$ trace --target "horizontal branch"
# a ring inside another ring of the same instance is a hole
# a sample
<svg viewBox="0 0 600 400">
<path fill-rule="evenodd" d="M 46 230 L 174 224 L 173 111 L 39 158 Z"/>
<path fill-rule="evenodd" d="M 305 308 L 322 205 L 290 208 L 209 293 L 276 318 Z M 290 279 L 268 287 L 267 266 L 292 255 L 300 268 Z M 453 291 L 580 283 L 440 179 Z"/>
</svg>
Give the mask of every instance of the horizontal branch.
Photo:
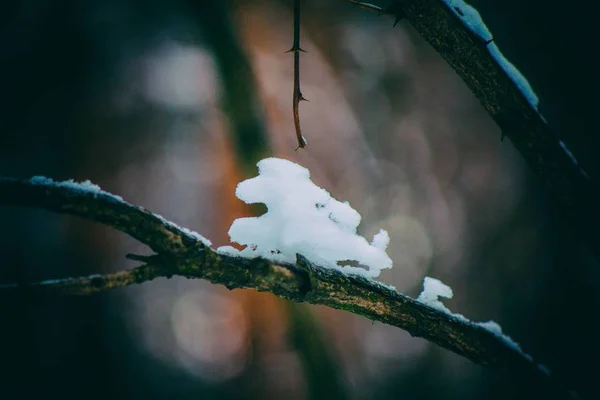
<svg viewBox="0 0 600 400">
<path fill-rule="evenodd" d="M 75 186 L 0 178 L 0 206 L 29 206 L 77 216 L 102 223 L 128 234 L 150 247 L 159 254 L 151 256 L 127 256 L 145 264 L 136 268 L 115 273 L 77 278 L 59 279 L 24 285 L 14 284 L 0 285 L 0 292 L 26 292 L 82 295 L 148 281 L 156 278 L 176 276 L 205 279 L 216 284 L 221 284 L 230 289 L 243 288 L 271 293 L 291 301 L 317 304 L 343 310 L 404 329 L 414 336 L 421 337 L 467 358 L 476 363 L 488 365 L 522 379 L 552 398 L 574 398 L 545 371 L 500 337 L 480 326 L 462 321 L 448 314 L 430 307 L 375 281 L 314 265 L 299 254 L 295 265 L 279 264 L 262 259 L 248 259 L 221 255 L 198 240 L 199 235 L 181 228 L 150 212 L 105 192 L 83 190 Z"/>
<path fill-rule="evenodd" d="M 600 189 L 595 181 L 590 178 L 562 141 L 553 133 L 540 113 L 528 100 L 492 54 L 493 39 L 483 40 L 441 0 L 393 0 L 391 5 L 386 9 L 352 0 L 346 0 L 364 9 L 406 19 L 415 29 L 448 63 L 464 81 L 499 127 L 503 136 L 508 137 L 533 171 L 558 199 L 574 227 L 596 257 L 600 261 L 600 235 L 597 228 L 600 224 Z M 463 11 L 457 10 L 458 15 Z"/>
<path fill-rule="evenodd" d="M 166 276 L 167 272 L 158 267 L 150 265 L 143 265 L 128 270 L 104 274 L 97 274 L 81 277 L 74 278 L 52 279 L 34 283 L 26 284 L 0 284 L 0 289 L 3 293 L 16 292 L 32 292 L 36 294 L 51 294 L 53 293 L 65 295 L 87 295 L 111 289 L 118 288 L 150 281 L 158 277 Z"/>
</svg>

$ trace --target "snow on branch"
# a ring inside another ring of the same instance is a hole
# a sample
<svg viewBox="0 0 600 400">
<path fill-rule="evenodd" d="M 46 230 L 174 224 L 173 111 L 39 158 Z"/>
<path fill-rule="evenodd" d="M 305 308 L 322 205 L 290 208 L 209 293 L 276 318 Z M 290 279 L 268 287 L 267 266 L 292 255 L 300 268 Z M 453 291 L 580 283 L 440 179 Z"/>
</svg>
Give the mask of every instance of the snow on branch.
<svg viewBox="0 0 600 400">
<path fill-rule="evenodd" d="M 172 276 L 204 279 L 231 289 L 244 288 L 270 293 L 292 301 L 316 304 L 347 311 L 406 330 L 414 336 L 423 338 L 480 364 L 488 365 L 515 377 L 541 395 L 553 398 L 574 399 L 577 395 L 565 389 L 547 369 L 539 366 L 513 342 L 506 339 L 496 323 L 473 323 L 452 313 L 439 302 L 438 297 L 451 297 L 452 289 L 428 277 L 422 295 L 416 300 L 372 279 L 382 267 L 389 268 L 392 264 L 385 252 L 390 237 L 380 231 L 371 244 L 354 233 L 361 216 L 347 204 L 339 202 L 311 182 L 307 170 L 284 160 L 268 159 L 260 163 L 261 176 L 241 183 L 236 194 L 246 202 L 267 202 L 269 213 L 256 219 L 243 219 L 234 224 L 230 233 L 233 239 L 249 246 L 242 253 L 222 248 L 216 251 L 210 247 L 210 242 L 199 234 L 178 226 L 162 217 L 111 194 L 90 183 L 58 182 L 39 177 L 28 180 L 0 178 L 0 205 L 36 207 L 56 212 L 74 215 L 106 225 L 128 234 L 158 253 L 151 256 L 127 255 L 130 259 L 142 262 L 138 267 L 120 272 L 75 278 L 54 279 L 30 284 L 0 284 L 0 294 L 60 294 L 83 295 Z M 344 251 L 342 242 L 326 242 L 336 250 L 328 252 L 313 241 L 300 239 L 302 234 L 320 234 L 303 226 L 297 215 L 288 216 L 285 202 L 291 200 L 279 189 L 266 196 L 261 190 L 275 188 L 278 182 L 301 198 L 287 206 L 301 213 L 308 212 L 309 218 L 303 223 L 312 224 L 347 239 L 349 244 L 363 249 Z M 273 238 L 265 229 L 260 241 L 252 238 L 247 229 L 260 229 L 272 227 L 278 236 Z M 369 270 L 339 265 L 340 259 L 359 259 Z M 292 253 L 301 250 L 307 255 Z"/>
<path fill-rule="evenodd" d="M 229 231 L 231 240 L 246 247 L 240 253 L 230 246 L 221 247 L 217 251 L 225 254 L 249 258 L 260 257 L 277 262 L 294 263 L 297 254 L 301 254 L 315 264 L 369 277 L 378 277 L 382 269 L 392 268 L 392 261 L 385 251 L 389 243 L 389 237 L 386 231 L 382 230 L 374 237 L 370 245 L 365 238 L 356 234 L 362 216 L 347 203 L 343 203 L 335 199 L 325 190 L 315 185 L 310 179 L 310 174 L 308 170 L 292 162 L 276 158 L 269 158 L 258 162 L 259 176 L 245 181 L 239 184 L 236 191 L 237 198 L 249 204 L 264 203 L 267 207 L 267 213 L 259 217 L 240 218 L 234 221 Z"/>
</svg>

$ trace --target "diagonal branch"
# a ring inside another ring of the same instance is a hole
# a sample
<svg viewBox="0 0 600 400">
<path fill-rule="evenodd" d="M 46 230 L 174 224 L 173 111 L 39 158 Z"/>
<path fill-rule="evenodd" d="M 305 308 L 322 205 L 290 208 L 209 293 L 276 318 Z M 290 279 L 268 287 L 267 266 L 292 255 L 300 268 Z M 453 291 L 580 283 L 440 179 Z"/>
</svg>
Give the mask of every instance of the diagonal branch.
<svg viewBox="0 0 600 400">
<path fill-rule="evenodd" d="M 84 186 L 79 187 L 75 185 L 69 186 L 61 182 L 57 183 L 49 179 L 37 180 L 22 180 L 0 177 L 0 206 L 25 206 L 41 208 L 49 211 L 74 215 L 112 227 L 131 236 L 142 243 L 146 244 L 156 253 L 181 254 L 204 248 L 203 244 L 198 242 L 192 233 L 183 230 L 160 216 L 142 208 L 126 202 L 119 197 L 95 188 L 86 190 Z"/>
<path fill-rule="evenodd" d="M 512 375 L 535 388 L 536 393 L 553 398 L 575 398 L 574 394 L 562 387 L 555 378 L 508 342 L 480 326 L 465 322 L 450 315 L 430 307 L 375 281 L 314 265 L 299 254 L 295 265 L 278 264 L 262 259 L 246 259 L 221 255 L 203 243 L 199 235 L 180 227 L 138 206 L 125 202 L 121 198 L 99 190 L 86 190 L 74 185 L 65 185 L 48 180 L 42 182 L 0 178 L 0 206 L 29 206 L 77 216 L 105 224 L 130 235 L 159 253 L 153 256 L 129 256 L 129 258 L 144 262 L 142 266 L 121 272 L 77 278 L 59 279 L 24 285 L 16 284 L 0 285 L 0 293 L 45 293 L 82 295 L 148 281 L 156 278 L 176 276 L 205 279 L 216 284 L 221 284 L 230 289 L 245 288 L 271 293 L 291 301 L 323 305 L 333 308 L 344 310 L 404 329 L 414 336 L 421 337 L 480 364 L 488 365 Z"/>
<path fill-rule="evenodd" d="M 542 116 L 527 99 L 517 84 L 505 71 L 498 60 L 492 53 L 497 50 L 491 40 L 483 40 L 441 0 L 393 0 L 391 6 L 385 9 L 353 0 L 346 0 L 360 8 L 379 13 L 405 18 L 426 41 L 441 55 L 463 80 L 500 128 L 503 137 L 508 137 L 534 172 L 558 199 L 571 222 L 598 260 L 600 260 L 600 235 L 597 228 L 600 224 L 600 189 L 597 181 L 591 179 L 565 145 L 551 130 Z"/>
</svg>

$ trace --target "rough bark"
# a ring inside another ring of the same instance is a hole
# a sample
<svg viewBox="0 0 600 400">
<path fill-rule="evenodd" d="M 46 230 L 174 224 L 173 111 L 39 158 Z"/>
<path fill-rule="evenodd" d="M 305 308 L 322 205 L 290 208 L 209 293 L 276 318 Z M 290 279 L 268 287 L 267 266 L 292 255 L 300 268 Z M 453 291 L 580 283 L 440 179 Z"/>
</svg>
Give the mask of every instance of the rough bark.
<svg viewBox="0 0 600 400">
<path fill-rule="evenodd" d="M 55 212 L 74 215 L 107 225 L 128 234 L 148 246 L 158 254 L 150 256 L 128 255 L 130 259 L 145 263 L 133 269 L 114 273 L 76 278 L 58 279 L 29 284 L 14 284 L 0 285 L 0 292 L 7 294 L 32 294 L 40 295 L 55 294 L 84 295 L 152 280 L 156 278 L 176 276 L 205 279 L 215 284 L 221 284 L 230 289 L 252 289 L 273 294 L 292 301 L 322 305 L 343 310 L 404 329 L 414 336 L 421 337 L 467 358 L 476 363 L 488 365 L 513 375 L 547 396 L 559 398 L 574 398 L 574 394 L 569 392 L 528 357 L 491 332 L 479 326 L 465 322 L 430 307 L 377 282 L 314 265 L 299 254 L 295 265 L 278 264 L 262 259 L 246 259 L 221 255 L 205 245 L 190 232 L 141 207 L 130 204 L 105 192 L 96 192 L 48 183 L 44 184 L 0 177 L 0 206 L 24 206 L 40 208 Z"/>
</svg>

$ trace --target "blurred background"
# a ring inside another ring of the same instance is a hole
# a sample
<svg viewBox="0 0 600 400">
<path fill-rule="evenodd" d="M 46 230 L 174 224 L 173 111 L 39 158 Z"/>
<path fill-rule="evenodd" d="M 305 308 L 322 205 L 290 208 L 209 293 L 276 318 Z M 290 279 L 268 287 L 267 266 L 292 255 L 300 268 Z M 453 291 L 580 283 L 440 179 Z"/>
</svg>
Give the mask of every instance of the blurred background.
<svg viewBox="0 0 600 400">
<path fill-rule="evenodd" d="M 3 101 L 0 134 L 0 175 L 26 178 L 37 174 L 59 179 L 92 180 L 103 188 L 205 235 L 217 246 L 228 244 L 227 230 L 233 220 L 253 212 L 233 196 L 237 182 L 256 174 L 255 162 L 266 156 L 285 157 L 309 168 L 315 182 L 357 209 L 364 217 L 358 232 L 370 237 L 381 227 L 389 230 L 394 268 L 382 273 L 380 280 L 416 297 L 426 274 L 451 285 L 456 296 L 446 303 L 451 310 L 478 321 L 494 320 L 535 359 L 559 374 L 585 398 L 595 397 L 600 345 L 593 324 L 599 307 L 600 269 L 544 187 L 536 180 L 508 139 L 500 144 L 500 131 L 459 78 L 406 21 L 392 29 L 392 20 L 357 9 L 343 0 L 303 0 L 301 76 L 302 93 L 311 101 L 300 104 L 301 125 L 310 147 L 297 153 L 292 116 L 292 56 L 284 53 L 292 44 L 292 1 L 114 0 L 9 0 L 0 4 L 0 85 Z M 232 399 L 482 399 L 531 398 L 526 384 L 479 366 L 401 330 L 340 311 L 290 303 L 266 294 L 226 288 L 174 277 L 82 298 L 0 297 L 0 385 L 3 398 L 55 397 L 59 398 Z M 565 7 L 557 0 L 473 0 L 506 56 L 524 73 L 539 96 L 541 112 L 593 178 L 598 175 L 596 121 L 598 77 L 592 11 Z M 148 254 L 149 250 L 119 232 L 86 221 L 30 209 L 4 208 L 0 210 L 0 283 L 24 282 L 121 270 L 136 265 L 123 257 L 128 253 Z"/>
</svg>

